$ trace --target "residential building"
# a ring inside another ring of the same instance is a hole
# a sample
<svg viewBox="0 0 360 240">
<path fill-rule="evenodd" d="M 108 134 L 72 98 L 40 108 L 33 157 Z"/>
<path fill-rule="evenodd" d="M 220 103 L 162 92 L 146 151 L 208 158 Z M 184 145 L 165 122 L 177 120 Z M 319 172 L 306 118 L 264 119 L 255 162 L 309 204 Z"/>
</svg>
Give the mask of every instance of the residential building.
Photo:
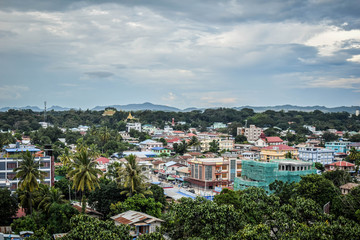
<svg viewBox="0 0 360 240">
<path fill-rule="evenodd" d="M 241 160 L 229 158 L 230 159 L 220 158 L 197 158 L 188 161 L 190 170 L 190 176 L 184 179 L 188 182 L 195 186 L 201 187 L 207 189 L 213 189 L 216 187 L 224 187 L 228 186 L 230 182 L 234 181 L 235 177 L 241 176 Z"/>
<path fill-rule="evenodd" d="M 136 122 L 127 122 L 126 125 L 126 131 L 129 132 L 130 132 L 131 129 L 133 129 L 140 132 L 142 131 L 141 124 L 142 123 Z"/>
<path fill-rule="evenodd" d="M 169 156 L 171 154 L 171 150 L 166 148 L 160 147 L 154 147 L 150 150 L 153 152 L 157 154 L 158 155 L 163 154 L 167 154 Z"/>
<path fill-rule="evenodd" d="M 349 144 L 351 143 L 349 142 L 345 142 L 337 141 L 335 142 L 326 142 L 325 144 L 325 148 L 330 149 L 335 151 L 335 153 L 346 153 L 348 143 Z"/>
<path fill-rule="evenodd" d="M 262 132 L 262 128 L 259 128 L 254 125 L 250 125 L 250 127 L 248 128 L 241 127 L 237 128 L 237 135 L 244 135 L 247 139 L 250 143 L 251 142 L 255 141 L 259 139 Z"/>
<path fill-rule="evenodd" d="M 341 186 L 340 187 L 341 193 L 344 195 L 348 194 L 353 188 L 360 186 L 360 184 L 354 183 L 348 183 L 346 184 L 345 184 Z"/>
<path fill-rule="evenodd" d="M 315 147 L 302 147 L 298 149 L 299 154 L 298 156 L 299 160 L 315 162 L 319 162 L 324 165 L 332 163 L 334 161 L 335 153 L 335 152 L 336 151 L 323 148 Z"/>
<path fill-rule="evenodd" d="M 282 160 L 273 160 L 269 162 L 256 161 L 250 160 L 242 160 L 242 172 L 241 177 L 235 178 L 234 185 L 234 190 L 243 190 L 249 187 L 260 187 L 264 189 L 268 192 L 270 192 L 269 185 L 276 180 L 279 180 L 285 182 L 299 182 L 302 176 L 314 173 L 316 173 L 316 169 L 313 167 L 313 163 L 296 160 L 288 159 Z"/>
<path fill-rule="evenodd" d="M 19 186 L 19 179 L 15 178 L 16 173 L 12 171 L 16 168 L 19 167 L 22 160 L 21 158 L 13 158 L 9 157 L 11 158 L 0 158 L 0 187 L 6 187 L 10 189 L 11 191 L 15 191 Z M 35 157 L 34 161 L 40 162 L 41 166 L 40 164 L 39 170 L 44 171 L 46 174 L 44 179 L 41 183 L 51 186 L 53 186 L 54 182 L 54 161 L 52 157 L 48 156 L 43 156 L 45 157 Z"/>
<path fill-rule="evenodd" d="M 151 233 L 155 232 L 157 227 L 158 229 L 164 221 L 160 219 L 144 213 L 130 210 L 131 211 L 124 212 L 122 213 L 111 217 L 114 221 L 117 226 L 123 224 L 131 226 L 130 234 L 132 237 L 136 237 L 142 234 Z"/>
<path fill-rule="evenodd" d="M 355 170 L 355 164 L 350 163 L 345 161 L 339 161 L 329 164 L 325 165 L 325 171 L 343 170 L 346 171 L 350 172 L 354 172 Z"/>
<path fill-rule="evenodd" d="M 347 153 L 349 153 L 349 151 L 353 148 L 354 148 L 358 151 L 360 151 L 360 142 L 351 142 L 353 143 L 349 143 L 347 146 Z"/>
<path fill-rule="evenodd" d="M 230 151 L 234 149 L 234 140 L 232 139 L 222 139 L 216 138 L 218 139 L 205 139 L 200 141 L 200 147 L 202 152 L 206 152 L 209 151 L 210 147 L 210 143 L 215 140 L 216 141 L 218 141 L 219 147 L 219 151 L 226 150 L 226 151 Z"/>
<path fill-rule="evenodd" d="M 276 137 L 266 137 L 265 139 L 268 146 L 276 145 L 280 145 L 283 144 L 284 141 L 279 137 L 275 136 Z"/>
<path fill-rule="evenodd" d="M 163 143 L 161 142 L 159 142 L 149 139 L 146 140 L 139 143 L 139 148 L 140 146 L 141 151 L 149 151 L 153 148 L 158 148 L 163 147 Z"/>
<path fill-rule="evenodd" d="M 213 129 L 216 129 L 227 128 L 227 124 L 225 124 L 221 122 L 214 122 L 212 126 Z"/>
<path fill-rule="evenodd" d="M 314 133 L 315 131 L 316 133 L 316 127 L 315 126 L 307 125 L 303 125 L 303 127 Z"/>
<path fill-rule="evenodd" d="M 255 160 L 260 158 L 259 152 L 255 151 L 249 151 L 241 153 L 243 159 L 250 160 Z"/>
<path fill-rule="evenodd" d="M 298 150 L 292 147 L 285 145 L 273 145 L 271 146 L 265 147 L 261 149 L 260 154 L 260 160 L 263 161 L 268 161 L 278 159 L 285 159 L 285 153 L 286 155 L 289 151 L 292 154 L 293 158 L 297 158 L 298 154 Z"/>
</svg>

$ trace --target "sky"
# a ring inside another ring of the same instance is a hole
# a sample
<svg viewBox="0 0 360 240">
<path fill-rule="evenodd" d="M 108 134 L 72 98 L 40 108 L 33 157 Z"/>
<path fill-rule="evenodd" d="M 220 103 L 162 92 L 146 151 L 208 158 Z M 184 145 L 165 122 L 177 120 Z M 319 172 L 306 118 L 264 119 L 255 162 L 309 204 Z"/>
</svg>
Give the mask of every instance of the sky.
<svg viewBox="0 0 360 240">
<path fill-rule="evenodd" d="M 43 106 L 44 100 L 49 105 L 87 109 L 99 106 L 149 102 L 181 108 L 200 107 L 270 106 L 288 104 L 303 106 L 321 105 L 326 107 L 360 105 L 360 5 L 358 0 L 255 0 L 251 1 L 221 0 L 120 0 L 116 1 L 98 0 L 85 1 L 63 0 L 0 0 L 0 107 Z"/>
</svg>

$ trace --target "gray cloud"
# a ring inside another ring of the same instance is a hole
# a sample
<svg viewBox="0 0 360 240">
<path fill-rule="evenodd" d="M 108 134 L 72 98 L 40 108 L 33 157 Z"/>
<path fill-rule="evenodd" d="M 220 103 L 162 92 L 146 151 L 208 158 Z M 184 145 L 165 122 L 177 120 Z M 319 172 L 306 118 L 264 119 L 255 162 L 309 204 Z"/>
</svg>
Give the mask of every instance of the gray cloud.
<svg viewBox="0 0 360 240">
<path fill-rule="evenodd" d="M 108 78 L 114 75 L 113 73 L 109 72 L 97 71 L 99 72 L 89 72 L 83 73 L 89 77 L 100 78 Z"/>
</svg>

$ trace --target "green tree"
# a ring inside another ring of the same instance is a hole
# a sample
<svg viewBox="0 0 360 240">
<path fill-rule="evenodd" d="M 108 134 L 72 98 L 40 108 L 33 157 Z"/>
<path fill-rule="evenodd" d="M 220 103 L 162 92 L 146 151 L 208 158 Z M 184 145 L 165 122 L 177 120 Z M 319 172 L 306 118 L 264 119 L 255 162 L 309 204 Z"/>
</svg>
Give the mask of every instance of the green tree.
<svg viewBox="0 0 360 240">
<path fill-rule="evenodd" d="M 43 210 L 44 212 L 48 213 L 52 205 L 56 204 L 60 204 L 65 203 L 64 196 L 60 190 L 56 188 L 53 187 L 52 186 L 46 195 L 40 202 L 39 204 L 39 208 Z"/>
<path fill-rule="evenodd" d="M 352 182 L 352 178 L 349 173 L 343 170 L 336 169 L 335 171 L 330 171 L 323 173 L 323 176 L 327 179 L 333 182 L 333 183 L 336 187 L 340 187 L 340 186 L 350 182 Z"/>
<path fill-rule="evenodd" d="M 352 147 L 349 152 L 349 156 L 348 154 L 347 159 L 349 162 L 356 163 L 357 163 L 357 160 L 360 160 L 360 152 L 358 151 L 353 147 Z"/>
<path fill-rule="evenodd" d="M 72 159 L 72 155 L 69 149 L 70 148 L 65 147 L 63 152 L 61 156 L 59 157 L 61 162 L 64 166 L 69 166 L 71 164 L 72 160 L 71 157 Z"/>
<path fill-rule="evenodd" d="M 329 142 L 338 140 L 338 136 L 334 134 L 329 132 L 325 132 L 322 136 L 322 138 L 324 141 L 325 142 Z"/>
<path fill-rule="evenodd" d="M 351 136 L 349 140 L 352 142 L 360 142 L 360 134 L 356 134 L 352 136 Z"/>
<path fill-rule="evenodd" d="M 111 204 L 110 208 L 111 210 L 111 215 L 115 215 L 123 212 L 131 210 L 136 211 L 143 212 L 152 216 L 157 217 L 161 217 L 161 211 L 163 206 L 160 202 L 156 202 L 154 198 L 146 198 L 144 195 L 140 194 L 136 194 L 133 196 L 128 198 L 123 202 L 119 202 L 115 204 Z"/>
<path fill-rule="evenodd" d="M 287 203 L 289 203 L 290 199 L 295 196 L 295 192 L 294 190 L 295 186 L 295 182 L 285 182 L 277 180 L 274 181 L 274 182 L 269 185 L 269 189 L 273 192 L 273 194 L 279 197 L 280 201 L 282 204 Z"/>
<path fill-rule="evenodd" d="M 322 172 L 326 171 L 325 170 L 325 167 L 323 166 L 324 165 L 319 162 L 315 162 L 315 168 L 321 171 Z"/>
<path fill-rule="evenodd" d="M 156 202 L 160 202 L 163 206 L 164 208 L 167 204 L 166 197 L 165 198 L 164 190 L 163 188 L 157 185 L 151 185 L 150 189 L 149 189 L 152 193 L 153 194 L 149 196 L 154 198 Z"/>
<path fill-rule="evenodd" d="M 246 136 L 242 135 L 237 135 L 235 138 L 235 143 L 243 143 L 247 142 L 247 140 Z"/>
<path fill-rule="evenodd" d="M 187 152 L 187 148 L 188 146 L 186 142 L 185 141 L 184 139 L 182 142 L 178 144 L 179 143 L 174 143 L 173 146 L 175 153 L 182 155 Z"/>
<path fill-rule="evenodd" d="M 171 204 L 165 218 L 166 222 L 162 226 L 165 233 L 172 239 L 224 239 L 236 233 L 243 227 L 243 223 L 241 220 L 241 214 L 238 213 L 233 206 L 225 205 L 219 205 L 216 203 L 199 197 L 194 200 L 189 198 L 182 198 L 176 203 Z"/>
<path fill-rule="evenodd" d="M 65 236 L 60 239 L 63 240 L 106 240 L 121 239 L 128 240 L 132 239 L 130 235 L 130 227 L 127 225 L 122 225 L 116 226 L 113 220 L 104 221 L 84 215 L 78 215 L 70 219 L 71 229 Z"/>
<path fill-rule="evenodd" d="M 18 209 L 17 200 L 15 196 L 11 195 L 11 191 L 6 188 L 0 188 L 0 226 L 4 226 L 8 225 L 11 221 L 11 217 L 15 215 Z"/>
<path fill-rule="evenodd" d="M 192 136 L 192 137 L 188 143 L 188 147 L 194 147 L 196 151 L 199 151 L 199 148 L 201 144 L 197 137 L 196 136 Z"/>
<path fill-rule="evenodd" d="M 100 212 L 104 215 L 104 217 L 108 216 L 110 212 L 110 205 L 116 203 L 120 201 L 124 201 L 126 198 L 126 196 L 120 194 L 120 192 L 125 189 L 120 189 L 116 183 L 107 179 L 101 178 L 100 181 L 100 187 L 96 187 L 95 191 L 90 192 L 88 198 L 88 203 L 96 210 Z"/>
<path fill-rule="evenodd" d="M 217 140 L 213 140 L 213 141 L 209 143 L 209 152 L 218 153 L 220 149 L 219 146 L 219 141 Z"/>
<path fill-rule="evenodd" d="M 90 153 L 88 152 L 87 148 L 82 148 L 75 154 L 74 159 L 72 163 L 72 170 L 67 174 L 73 182 L 73 186 L 77 191 L 81 191 L 84 194 L 85 189 L 92 191 L 96 188 L 94 187 L 99 185 L 98 175 L 102 174 L 101 170 L 96 168 L 97 162 L 92 158 Z"/>
<path fill-rule="evenodd" d="M 325 176 L 314 174 L 302 176 L 300 181 L 297 185 L 295 189 L 296 193 L 301 196 L 305 198 L 313 200 L 321 206 L 322 206 L 328 202 L 331 202 L 334 198 L 340 194 L 340 190 L 329 180 L 324 177 Z"/>
<path fill-rule="evenodd" d="M 124 164 L 124 168 L 120 169 L 118 181 L 122 183 L 125 190 L 121 193 L 125 193 L 130 197 L 137 193 L 142 193 L 146 191 L 145 184 L 145 182 L 146 176 L 144 175 L 140 166 L 137 162 L 136 160 L 136 156 L 132 154 L 124 158 L 128 161 Z"/>
<path fill-rule="evenodd" d="M 19 178 L 19 189 L 26 192 L 30 201 L 28 201 L 29 205 L 28 204 L 29 209 L 28 210 L 31 215 L 32 211 L 32 192 L 38 188 L 39 184 L 37 180 L 43 180 L 46 174 L 46 173 L 40 170 L 39 171 L 40 166 L 40 162 L 39 161 L 35 161 L 34 158 L 28 150 L 27 152 L 22 155 L 22 160 L 19 165 L 20 166 L 16 168 L 12 171 L 16 172 L 15 178 Z"/>
</svg>

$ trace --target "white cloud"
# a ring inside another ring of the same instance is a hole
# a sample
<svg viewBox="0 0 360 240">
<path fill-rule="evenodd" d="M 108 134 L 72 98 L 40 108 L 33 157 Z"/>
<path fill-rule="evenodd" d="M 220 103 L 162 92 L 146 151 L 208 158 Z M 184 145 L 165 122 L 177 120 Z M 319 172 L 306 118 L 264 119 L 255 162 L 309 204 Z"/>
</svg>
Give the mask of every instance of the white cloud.
<svg viewBox="0 0 360 240">
<path fill-rule="evenodd" d="M 350 58 L 346 60 L 352 62 L 360 63 L 360 55 L 354 55 Z"/>
<path fill-rule="evenodd" d="M 27 86 L 11 85 L 0 86 L 0 99 L 7 100 L 12 100 L 19 99 L 22 97 L 22 93 L 29 90 L 29 89 Z"/>
</svg>

